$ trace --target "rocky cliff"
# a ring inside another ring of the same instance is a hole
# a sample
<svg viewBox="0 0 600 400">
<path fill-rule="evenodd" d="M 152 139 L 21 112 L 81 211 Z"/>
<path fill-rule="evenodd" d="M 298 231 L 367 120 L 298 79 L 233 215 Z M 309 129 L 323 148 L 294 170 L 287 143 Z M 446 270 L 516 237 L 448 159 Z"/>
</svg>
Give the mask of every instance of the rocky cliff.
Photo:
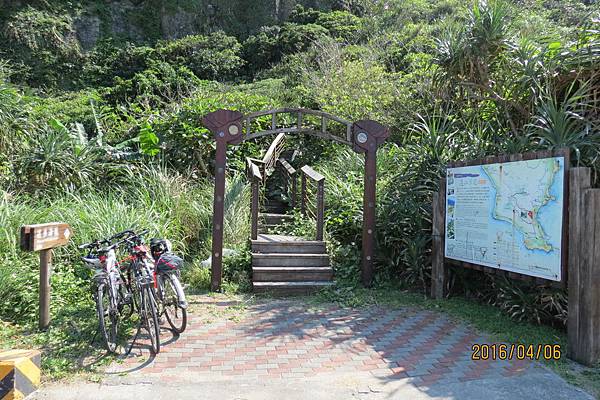
<svg viewBox="0 0 600 400">
<path fill-rule="evenodd" d="M 187 35 L 222 30 L 243 39 L 258 30 L 261 26 L 274 24 L 285 20 L 293 8 L 298 4 L 308 7 L 328 9 L 336 0 L 145 0 L 83 0 L 66 2 L 55 0 L 0 0 L 0 21 L 4 27 L 22 13 L 34 10 L 44 12 L 51 16 L 64 19 L 66 15 L 83 49 L 91 49 L 103 38 L 111 38 L 136 42 L 153 42 L 160 39 L 176 39 Z"/>
</svg>

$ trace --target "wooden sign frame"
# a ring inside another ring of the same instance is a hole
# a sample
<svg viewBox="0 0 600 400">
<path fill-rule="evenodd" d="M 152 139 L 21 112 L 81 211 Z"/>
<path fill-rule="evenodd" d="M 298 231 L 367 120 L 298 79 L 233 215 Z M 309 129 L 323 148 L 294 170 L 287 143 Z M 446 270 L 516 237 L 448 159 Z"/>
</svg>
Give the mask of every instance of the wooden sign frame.
<svg viewBox="0 0 600 400">
<path fill-rule="evenodd" d="M 568 234 L 569 218 L 568 214 L 570 157 L 568 149 L 562 149 L 551 151 L 543 151 L 511 155 L 493 156 L 477 159 L 450 163 L 447 167 L 451 168 L 531 160 L 556 157 L 564 157 L 563 209 L 563 217 L 561 247 L 561 281 L 555 281 L 477 264 L 451 259 L 445 257 L 446 189 L 446 181 L 445 177 L 440 180 L 439 192 L 434 195 L 433 204 L 433 234 L 432 257 L 432 285 L 431 292 L 433 298 L 445 298 L 448 293 L 448 267 L 460 267 L 505 276 L 511 279 L 515 279 L 558 287 L 566 288 L 568 280 Z"/>
<path fill-rule="evenodd" d="M 22 251 L 39 251 L 61 246 L 67 244 L 72 234 L 72 229 L 67 223 L 52 222 L 54 223 L 49 223 L 30 225 L 26 225 L 21 228 L 20 246 Z"/>
<path fill-rule="evenodd" d="M 592 187 L 591 169 L 586 167 L 570 167 L 569 151 L 565 148 L 553 152 L 548 151 L 501 157 L 488 157 L 482 160 L 476 160 L 454 163 L 449 166 L 464 166 L 552 157 L 565 157 L 565 177 L 563 199 L 563 227 L 561 263 L 561 281 L 557 282 L 545 279 L 467 263 L 459 262 L 444 258 L 446 186 L 444 178 L 440 182 L 440 191 L 433 194 L 432 270 L 431 296 L 439 300 L 448 296 L 449 265 L 464 267 L 497 274 L 504 274 L 510 278 L 532 281 L 538 284 L 548 284 L 568 289 L 568 319 L 567 326 L 569 358 L 589 366 L 600 361 L 600 265 L 597 261 L 600 257 L 600 247 L 596 245 L 596 238 L 600 237 L 600 189 Z"/>
</svg>

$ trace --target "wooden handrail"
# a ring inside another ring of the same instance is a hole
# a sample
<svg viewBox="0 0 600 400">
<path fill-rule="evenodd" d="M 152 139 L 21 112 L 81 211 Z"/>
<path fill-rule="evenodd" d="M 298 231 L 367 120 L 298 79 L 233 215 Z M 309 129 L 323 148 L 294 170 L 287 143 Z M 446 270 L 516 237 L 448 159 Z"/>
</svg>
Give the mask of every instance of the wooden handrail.
<svg viewBox="0 0 600 400">
<path fill-rule="evenodd" d="M 316 240 L 323 240 L 324 216 L 324 187 L 325 177 L 306 164 L 300 169 L 301 173 L 301 212 L 306 218 L 307 214 L 307 177 L 314 181 L 317 185 L 316 224 L 317 231 L 316 236 Z"/>
<path fill-rule="evenodd" d="M 296 171 L 285 159 L 281 158 L 279 158 L 278 161 L 287 172 L 288 174 L 292 175 L 296 173 Z"/>
<path fill-rule="evenodd" d="M 285 133 L 279 133 L 276 137 L 271 144 L 262 159 L 263 170 L 263 174 L 265 179 L 270 174 L 278 159 L 280 154 L 283 149 L 284 143 Z"/>
<path fill-rule="evenodd" d="M 247 165 L 247 171 L 248 177 L 252 182 L 256 180 L 257 181 L 261 181 L 262 179 L 262 175 L 260 171 L 260 169 L 256 164 L 251 158 L 247 157 L 246 159 Z"/>
<path fill-rule="evenodd" d="M 297 178 L 296 169 L 291 166 L 284 158 L 278 158 L 278 164 L 283 168 L 284 182 L 284 191 L 291 200 L 291 207 L 294 208 L 296 207 L 297 188 Z M 291 194 L 290 191 L 290 181 L 291 183 Z"/>
<path fill-rule="evenodd" d="M 273 141 L 269 147 L 262 160 L 263 163 L 268 164 L 272 159 L 275 154 L 276 150 L 278 146 L 283 140 L 285 136 L 285 134 L 283 133 L 279 133 Z"/>
<path fill-rule="evenodd" d="M 258 233 L 259 200 L 259 186 L 262 181 L 262 176 L 259 168 L 256 164 L 251 158 L 247 157 L 246 159 L 247 165 L 247 172 L 248 178 L 251 183 L 251 239 L 256 240 Z"/>
<path fill-rule="evenodd" d="M 301 168 L 301 170 L 305 175 L 309 177 L 316 182 L 319 182 L 325 179 L 325 177 L 319 173 L 314 170 L 314 169 L 307 165 L 306 165 Z"/>
</svg>

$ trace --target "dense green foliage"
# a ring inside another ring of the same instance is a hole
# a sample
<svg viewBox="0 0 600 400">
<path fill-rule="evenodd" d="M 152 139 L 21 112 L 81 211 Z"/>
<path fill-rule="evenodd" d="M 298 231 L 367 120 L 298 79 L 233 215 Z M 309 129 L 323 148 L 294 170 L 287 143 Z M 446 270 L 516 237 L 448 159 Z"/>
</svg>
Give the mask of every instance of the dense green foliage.
<svg viewBox="0 0 600 400">
<path fill-rule="evenodd" d="M 412 290 L 425 291 L 430 283 L 431 197 L 448 161 L 491 155 L 568 147 L 575 164 L 593 167 L 598 177 L 600 149 L 600 15 L 596 7 L 577 0 L 558 2 L 517 1 L 397 0 L 368 2 L 342 1 L 320 10 L 297 6 L 284 21 L 269 20 L 269 25 L 236 31 L 197 31 L 168 41 L 155 31 L 139 40 L 106 34 L 84 52 L 70 8 L 49 1 L 0 13 L 0 268 L 0 319 L 29 324 L 35 320 L 36 259 L 17 250 L 17 229 L 20 224 L 60 219 L 74 225 L 76 243 L 134 225 L 149 227 L 153 234 L 170 237 L 188 261 L 184 275 L 191 288 L 206 288 L 210 274 L 200 263 L 209 256 L 214 141 L 199 120 L 207 113 L 222 107 L 247 112 L 283 106 L 317 108 L 350 120 L 371 118 L 389 125 L 393 135 L 379 153 L 377 284 L 392 281 Z M 297 163 L 306 162 L 326 176 L 326 231 L 342 294 L 358 285 L 362 212 L 362 157 L 344 147 L 312 138 L 290 138 L 287 146 L 300 150 Z M 461 270 L 453 278 L 452 293 L 494 304 L 515 318 L 560 325 L 565 321 L 567 303 L 564 291 Z M 267 138 L 228 148 L 230 182 L 227 200 L 227 247 L 237 251 L 225 263 L 225 277 L 231 290 L 248 290 L 248 193 L 243 175 L 245 156 L 259 157 L 269 142 Z M 88 308 L 87 272 L 81 267 L 73 244 L 58 252 L 53 283 L 55 313 L 65 303 Z M 298 234 L 309 234 L 313 228 L 298 220 L 286 229 Z"/>
</svg>

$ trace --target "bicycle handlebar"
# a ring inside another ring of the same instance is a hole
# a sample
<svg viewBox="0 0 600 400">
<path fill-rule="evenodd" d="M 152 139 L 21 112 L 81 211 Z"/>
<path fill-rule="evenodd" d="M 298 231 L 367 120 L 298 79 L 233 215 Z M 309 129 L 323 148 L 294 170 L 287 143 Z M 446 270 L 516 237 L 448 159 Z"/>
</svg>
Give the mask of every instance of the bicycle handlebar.
<svg viewBox="0 0 600 400">
<path fill-rule="evenodd" d="M 118 233 L 114 235 L 107 239 L 98 239 L 88 243 L 78 246 L 79 249 L 96 249 L 97 252 L 107 252 L 116 248 L 123 243 L 127 243 L 134 244 L 133 239 L 138 239 L 147 234 L 150 231 L 146 229 L 137 234 L 132 230 L 126 230 Z M 125 236 L 127 237 L 114 243 L 112 243 L 113 240 L 124 237 Z M 106 244 L 110 246 L 104 248 L 100 248 L 100 246 Z"/>
</svg>

